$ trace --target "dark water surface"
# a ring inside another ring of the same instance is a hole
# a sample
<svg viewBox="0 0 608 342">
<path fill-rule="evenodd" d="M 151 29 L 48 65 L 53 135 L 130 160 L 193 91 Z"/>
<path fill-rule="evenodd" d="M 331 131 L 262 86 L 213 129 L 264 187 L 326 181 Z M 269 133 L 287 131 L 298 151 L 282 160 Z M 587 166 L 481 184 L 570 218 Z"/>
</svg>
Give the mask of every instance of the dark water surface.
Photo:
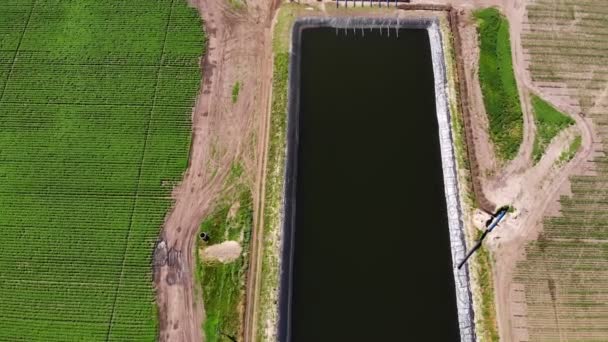
<svg viewBox="0 0 608 342">
<path fill-rule="evenodd" d="M 301 91 L 294 264 L 293 275 L 292 342 L 351 341 L 459 341 L 457 317 L 435 105 L 433 75 L 428 34 L 423 30 L 401 30 L 397 39 L 394 29 L 390 37 L 378 31 L 344 35 L 343 30 L 338 36 L 333 28 L 305 29 L 302 34 Z"/>
</svg>

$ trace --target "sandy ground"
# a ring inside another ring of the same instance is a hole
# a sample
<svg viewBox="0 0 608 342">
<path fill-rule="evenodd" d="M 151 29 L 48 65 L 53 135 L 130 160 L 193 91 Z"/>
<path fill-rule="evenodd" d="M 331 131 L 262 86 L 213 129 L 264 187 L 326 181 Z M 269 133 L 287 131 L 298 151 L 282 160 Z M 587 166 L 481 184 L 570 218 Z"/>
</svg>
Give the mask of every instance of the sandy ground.
<svg viewBox="0 0 608 342">
<path fill-rule="evenodd" d="M 193 277 L 195 244 L 199 225 L 204 215 L 208 213 L 222 187 L 231 163 L 238 158 L 244 159 L 246 171 L 251 175 L 252 183 L 260 181 L 257 166 L 261 164 L 263 146 L 257 143 L 259 136 L 264 136 L 272 73 L 270 25 L 274 6 L 271 1 L 259 0 L 248 0 L 246 8 L 234 9 L 226 0 L 190 0 L 192 5 L 198 8 L 204 20 L 209 40 L 207 53 L 202 63 L 204 76 L 202 89 L 192 114 L 193 136 L 189 166 L 181 183 L 173 190 L 174 206 L 166 219 L 159 244 L 155 253 L 154 268 L 160 326 L 159 341 L 203 341 L 202 326 L 204 314 L 200 289 L 196 291 Z M 242 84 L 237 103 L 232 104 L 231 91 L 233 86 L 238 80 Z"/>
<path fill-rule="evenodd" d="M 511 204 L 517 209 L 515 213 L 509 215 L 504 224 L 491 235 L 487 244 L 493 252 L 495 262 L 494 275 L 498 325 L 501 341 L 524 341 L 528 340 L 525 318 L 526 313 L 525 300 L 522 287 L 514 283 L 512 278 L 516 261 L 522 258 L 526 241 L 536 238 L 542 226 L 542 218 L 547 214 L 557 214 L 559 196 L 569 192 L 568 176 L 588 171 L 589 166 L 586 162 L 593 151 L 592 147 L 593 135 L 590 122 L 580 115 L 580 109 L 572 106 L 572 101 L 566 97 L 552 95 L 549 88 L 540 88 L 533 84 L 528 69 L 525 52 L 521 44 L 522 23 L 525 19 L 526 0 L 450 1 L 439 1 L 427 0 L 426 2 L 450 4 L 466 11 L 460 28 L 463 41 L 463 50 L 468 52 L 463 57 L 469 89 L 469 102 L 472 107 L 476 155 L 482 171 L 482 187 L 487 198 L 498 205 Z M 470 10 L 489 6 L 499 7 L 509 20 L 514 67 L 524 114 L 524 135 L 522 145 L 516 159 L 502 166 L 496 161 L 487 132 L 487 121 L 477 74 L 478 48 L 474 23 L 470 16 Z M 532 166 L 531 159 L 535 130 L 530 101 L 530 92 L 538 94 L 575 119 L 576 125 L 561 133 L 551 144 L 540 162 Z M 563 150 L 567 148 L 576 134 L 581 134 L 583 142 L 581 150 L 571 162 L 560 167 L 555 162 Z M 485 214 L 477 214 L 477 218 L 483 218 Z"/>
<path fill-rule="evenodd" d="M 241 255 L 242 249 L 241 245 L 236 241 L 225 241 L 218 244 L 208 246 L 199 250 L 201 257 L 204 261 L 211 262 L 229 263 L 237 259 Z"/>
</svg>

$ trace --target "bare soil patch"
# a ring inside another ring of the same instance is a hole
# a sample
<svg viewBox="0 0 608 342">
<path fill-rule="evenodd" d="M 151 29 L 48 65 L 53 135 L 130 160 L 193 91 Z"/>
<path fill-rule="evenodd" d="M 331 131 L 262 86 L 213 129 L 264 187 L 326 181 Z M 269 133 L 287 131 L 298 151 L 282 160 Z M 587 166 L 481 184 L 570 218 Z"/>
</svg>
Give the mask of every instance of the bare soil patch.
<svg viewBox="0 0 608 342">
<path fill-rule="evenodd" d="M 216 262 L 227 263 L 231 262 L 235 260 L 241 255 L 242 249 L 241 245 L 236 241 L 226 241 L 219 244 L 212 245 L 204 248 L 199 249 L 199 252 L 203 261 L 208 262 Z"/>
</svg>

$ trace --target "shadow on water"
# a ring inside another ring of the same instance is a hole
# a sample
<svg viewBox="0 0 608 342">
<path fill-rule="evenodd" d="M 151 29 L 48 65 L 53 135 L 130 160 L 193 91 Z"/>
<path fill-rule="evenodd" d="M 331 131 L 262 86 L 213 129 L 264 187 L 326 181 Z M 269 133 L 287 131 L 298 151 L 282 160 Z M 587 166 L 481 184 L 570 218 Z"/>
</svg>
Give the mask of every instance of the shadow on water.
<svg viewBox="0 0 608 342">
<path fill-rule="evenodd" d="M 291 342 L 352 341 L 459 341 L 459 333 L 436 113 L 433 72 L 428 33 L 421 29 L 400 29 L 398 33 L 368 29 L 349 31 L 347 35 L 332 28 L 315 28 L 302 31 L 298 143 L 291 315 Z"/>
</svg>

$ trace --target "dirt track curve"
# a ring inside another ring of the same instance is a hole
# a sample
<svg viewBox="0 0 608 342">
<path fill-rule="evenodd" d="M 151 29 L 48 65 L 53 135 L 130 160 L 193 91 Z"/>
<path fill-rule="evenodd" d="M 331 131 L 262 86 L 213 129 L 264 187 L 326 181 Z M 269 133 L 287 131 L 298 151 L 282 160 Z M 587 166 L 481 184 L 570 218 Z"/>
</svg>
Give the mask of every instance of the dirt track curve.
<svg viewBox="0 0 608 342">
<path fill-rule="evenodd" d="M 247 5 L 237 8 L 224 0 L 190 0 L 191 5 L 197 7 L 204 21 L 208 38 L 207 53 L 202 61 L 203 75 L 203 85 L 192 114 L 193 134 L 189 165 L 182 181 L 173 191 L 174 206 L 166 219 L 154 257 L 154 278 L 157 295 L 160 326 L 159 341 L 199 342 L 203 340 L 201 328 L 204 316 L 201 291 L 196 289 L 193 272 L 195 265 L 194 247 L 199 226 L 204 215 L 212 209 L 213 201 L 222 190 L 223 183 L 233 161 L 239 158 L 243 161 L 253 183 L 260 183 L 260 166 L 265 146 L 257 143 L 265 134 L 272 73 L 271 44 L 271 21 L 274 11 L 273 1 L 257 0 L 248 0 Z M 238 81 L 242 84 L 237 103 L 232 103 L 231 92 L 233 85 Z M 260 197 L 254 190 L 254 201 Z"/>
</svg>

